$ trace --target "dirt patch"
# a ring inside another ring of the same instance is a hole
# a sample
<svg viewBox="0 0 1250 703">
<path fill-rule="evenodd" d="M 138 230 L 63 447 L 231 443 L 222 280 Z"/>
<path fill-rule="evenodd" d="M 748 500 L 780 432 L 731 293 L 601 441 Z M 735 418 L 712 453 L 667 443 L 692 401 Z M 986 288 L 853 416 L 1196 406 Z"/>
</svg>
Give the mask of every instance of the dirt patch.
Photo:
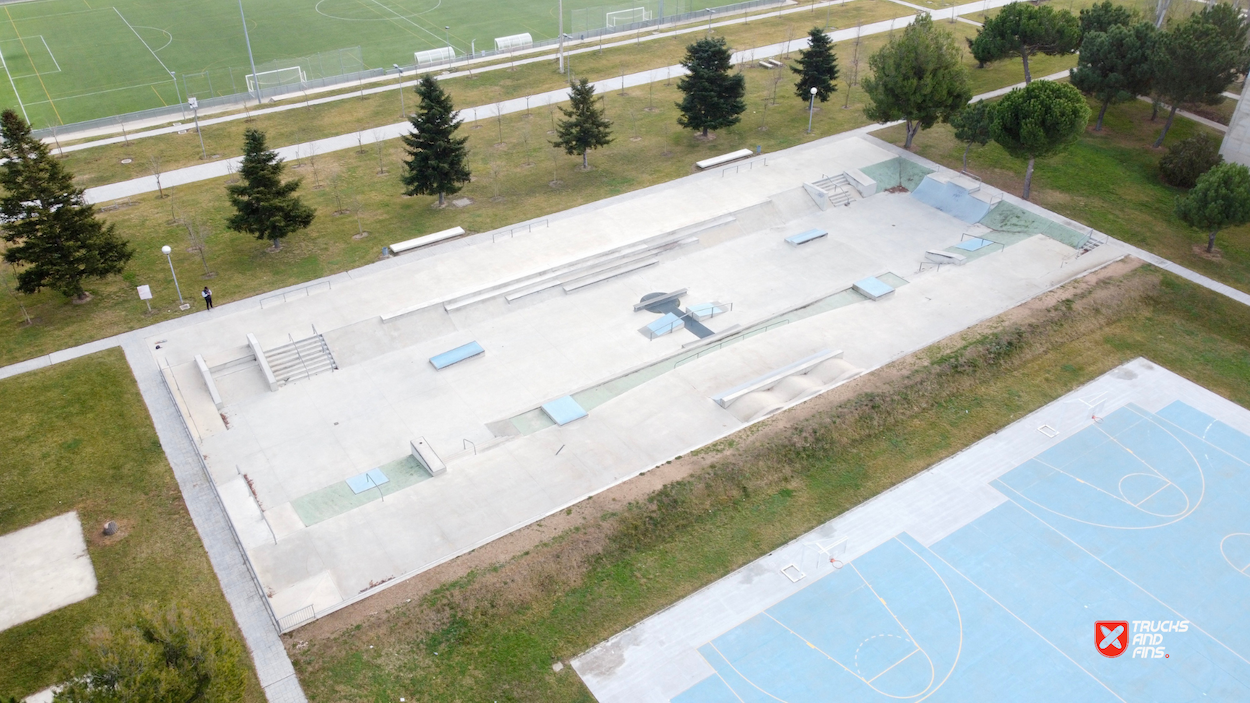
<svg viewBox="0 0 1250 703">
<path fill-rule="evenodd" d="M 910 192 L 906 187 L 901 185 L 897 185 L 887 189 L 883 192 L 896 194 L 899 193 L 906 193 Z"/>
<path fill-rule="evenodd" d="M 618 515 L 633 505 L 644 504 L 668 484 L 700 474 L 709 477 L 703 486 L 692 489 L 714 493 L 717 477 L 749 464 L 772 442 L 801 443 L 817 422 L 824 422 L 836 414 L 844 418 L 857 414 L 871 424 L 880 413 L 872 403 L 859 402 L 859 398 L 888 399 L 918 384 L 943 382 L 936 375 L 923 373 L 943 355 L 995 334 L 1025 334 L 1037 328 L 1048 336 L 1034 353 L 1039 354 L 1065 341 L 1098 331 L 1109 314 L 1140 307 L 1140 301 L 1158 286 L 1158 276 L 1126 276 L 1144 263 L 1129 256 L 966 330 L 709 445 L 655 467 L 555 515 L 515 531 L 472 552 L 438 566 L 283 636 L 290 650 L 311 641 L 326 640 L 357 625 L 384 627 L 393 610 L 402 608 L 411 637 L 447 626 L 450 616 L 446 610 L 418 608 L 422 598 L 439 588 L 473 574 L 473 587 L 454 590 L 449 595 L 459 612 L 469 612 L 482 602 L 503 608 L 551 593 L 556 584 L 576 584 L 626 522 Z M 784 468 L 751 466 L 751 471 L 776 469 L 777 476 L 750 479 L 762 482 L 787 480 Z"/>
<path fill-rule="evenodd" d="M 1206 245 L 1193 245 L 1192 250 L 1193 254 L 1197 257 L 1209 261 L 1221 261 L 1223 257 L 1221 248 L 1216 247 L 1210 252 L 1206 252 Z"/>
</svg>

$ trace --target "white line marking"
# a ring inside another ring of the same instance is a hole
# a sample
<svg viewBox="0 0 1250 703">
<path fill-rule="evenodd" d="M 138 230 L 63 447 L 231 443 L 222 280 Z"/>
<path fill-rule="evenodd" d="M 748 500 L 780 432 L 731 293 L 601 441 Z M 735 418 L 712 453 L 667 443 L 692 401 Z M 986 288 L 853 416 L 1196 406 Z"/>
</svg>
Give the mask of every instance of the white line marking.
<svg viewBox="0 0 1250 703">
<path fill-rule="evenodd" d="M 54 55 L 51 51 L 43 35 L 39 35 L 40 40 L 44 45 L 47 52 L 49 56 L 53 61 L 56 68 L 57 73 L 62 72 L 58 62 L 56 60 Z"/>
<path fill-rule="evenodd" d="M 916 648 L 900 659 L 868 680 L 870 683 L 894 668 L 921 650 Z"/>
<path fill-rule="evenodd" d="M 146 42 L 137 31 L 124 17 L 116 7 L 114 7 L 115 12 L 140 40 L 162 67 L 165 70 L 166 74 L 171 74 L 168 68 L 159 57 Z"/>
<path fill-rule="evenodd" d="M 741 677 L 742 679 L 765 695 L 781 703 L 788 703 L 788 702 L 775 696 L 761 688 L 739 671 L 730 661 L 714 644 L 709 642 L 709 645 L 718 653 L 731 669 Z M 736 691 L 734 696 L 737 696 Z"/>
<path fill-rule="evenodd" d="M 6 74 L 9 78 L 13 90 L 23 114 L 23 118 L 29 123 L 29 119 L 27 115 L 25 105 L 23 104 L 15 84 L 13 77 L 9 72 L 7 67 L 7 63 L 4 59 L 2 50 L 0 52 L 0 65 L 2 65 Z"/>
</svg>

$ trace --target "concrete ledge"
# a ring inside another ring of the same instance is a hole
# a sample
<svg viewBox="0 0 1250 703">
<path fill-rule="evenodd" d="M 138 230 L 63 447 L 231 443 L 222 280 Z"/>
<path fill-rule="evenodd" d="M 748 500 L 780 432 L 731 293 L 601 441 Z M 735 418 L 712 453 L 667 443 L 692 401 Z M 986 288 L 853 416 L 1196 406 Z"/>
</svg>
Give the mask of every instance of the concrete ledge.
<svg viewBox="0 0 1250 703">
<path fill-rule="evenodd" d="M 743 149 L 696 162 L 696 167 L 701 170 L 704 170 L 742 159 L 748 158 L 754 155 L 753 151 L 749 149 Z"/>
<path fill-rule="evenodd" d="M 248 343 L 265 378 L 271 392 L 276 392 L 278 389 L 278 383 L 265 357 L 264 352 L 254 334 L 248 332 L 247 337 Z"/>
<path fill-rule="evenodd" d="M 393 244 L 389 247 L 392 254 L 398 254 L 433 244 L 462 236 L 466 234 L 465 230 L 458 226 L 453 228 Z"/>
<path fill-rule="evenodd" d="M 430 445 L 426 441 L 424 437 L 420 437 L 410 442 L 411 451 L 412 455 L 431 476 L 437 476 L 446 472 L 446 465 L 438 456 Z"/>
<path fill-rule="evenodd" d="M 684 288 L 678 290 L 660 297 L 653 298 L 638 303 L 633 306 L 633 311 L 637 312 L 654 305 L 669 301 L 675 301 L 687 294 L 688 290 Z"/>
<path fill-rule="evenodd" d="M 962 255 L 951 252 L 936 250 L 927 250 L 925 253 L 925 260 L 932 263 L 945 264 L 962 265 L 966 262 L 966 258 Z"/>
<path fill-rule="evenodd" d="M 829 359 L 842 357 L 843 353 L 840 349 L 836 351 L 825 350 L 764 375 L 741 384 L 712 397 L 712 400 L 723 408 L 727 408 L 736 400 L 750 393 L 771 388 L 786 377 L 804 373 L 819 364 Z"/>
<path fill-rule="evenodd" d="M 830 193 L 812 183 L 804 183 L 801 185 L 813 200 L 818 207 L 823 211 L 828 209 L 830 205 Z"/>
<path fill-rule="evenodd" d="M 207 364 L 202 356 L 198 354 L 194 357 L 195 362 L 200 373 L 204 380 L 215 406 L 219 411 L 223 409 L 224 405 Z"/>
<path fill-rule="evenodd" d="M 867 197 L 876 193 L 878 189 L 878 185 L 876 181 L 868 176 L 858 169 L 853 168 L 845 170 L 844 174 L 850 183 L 863 197 Z"/>
</svg>

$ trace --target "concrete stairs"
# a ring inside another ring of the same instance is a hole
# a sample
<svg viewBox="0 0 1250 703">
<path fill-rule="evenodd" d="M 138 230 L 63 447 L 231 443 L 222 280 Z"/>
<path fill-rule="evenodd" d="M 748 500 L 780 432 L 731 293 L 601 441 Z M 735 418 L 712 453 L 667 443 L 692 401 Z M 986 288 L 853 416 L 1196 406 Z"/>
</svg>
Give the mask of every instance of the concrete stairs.
<svg viewBox="0 0 1250 703">
<path fill-rule="evenodd" d="M 264 351 L 266 361 L 279 385 L 283 385 L 308 378 L 321 373 L 337 369 L 337 365 L 329 348 L 322 335 L 318 334 L 305 339 L 293 341 L 288 344 Z"/>
<path fill-rule="evenodd" d="M 851 191 L 851 186 L 845 173 L 841 173 L 815 182 L 813 185 L 829 194 L 829 200 L 832 205 L 837 206 L 847 205 L 852 200 Z"/>
</svg>

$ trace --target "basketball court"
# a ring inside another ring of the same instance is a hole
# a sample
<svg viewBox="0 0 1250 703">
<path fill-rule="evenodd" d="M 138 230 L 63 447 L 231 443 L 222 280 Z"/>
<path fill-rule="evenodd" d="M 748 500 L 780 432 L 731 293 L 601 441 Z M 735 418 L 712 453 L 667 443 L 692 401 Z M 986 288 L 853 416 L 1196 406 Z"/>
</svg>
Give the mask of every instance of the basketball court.
<svg viewBox="0 0 1250 703">
<path fill-rule="evenodd" d="M 1114 370 L 888 492 L 717 582 L 579 657 L 572 663 L 599 701 L 673 701 L 677 703 L 752 703 L 758 701 L 1144 701 L 1247 700 L 1250 694 L 1250 412 L 1140 358 Z"/>
</svg>

